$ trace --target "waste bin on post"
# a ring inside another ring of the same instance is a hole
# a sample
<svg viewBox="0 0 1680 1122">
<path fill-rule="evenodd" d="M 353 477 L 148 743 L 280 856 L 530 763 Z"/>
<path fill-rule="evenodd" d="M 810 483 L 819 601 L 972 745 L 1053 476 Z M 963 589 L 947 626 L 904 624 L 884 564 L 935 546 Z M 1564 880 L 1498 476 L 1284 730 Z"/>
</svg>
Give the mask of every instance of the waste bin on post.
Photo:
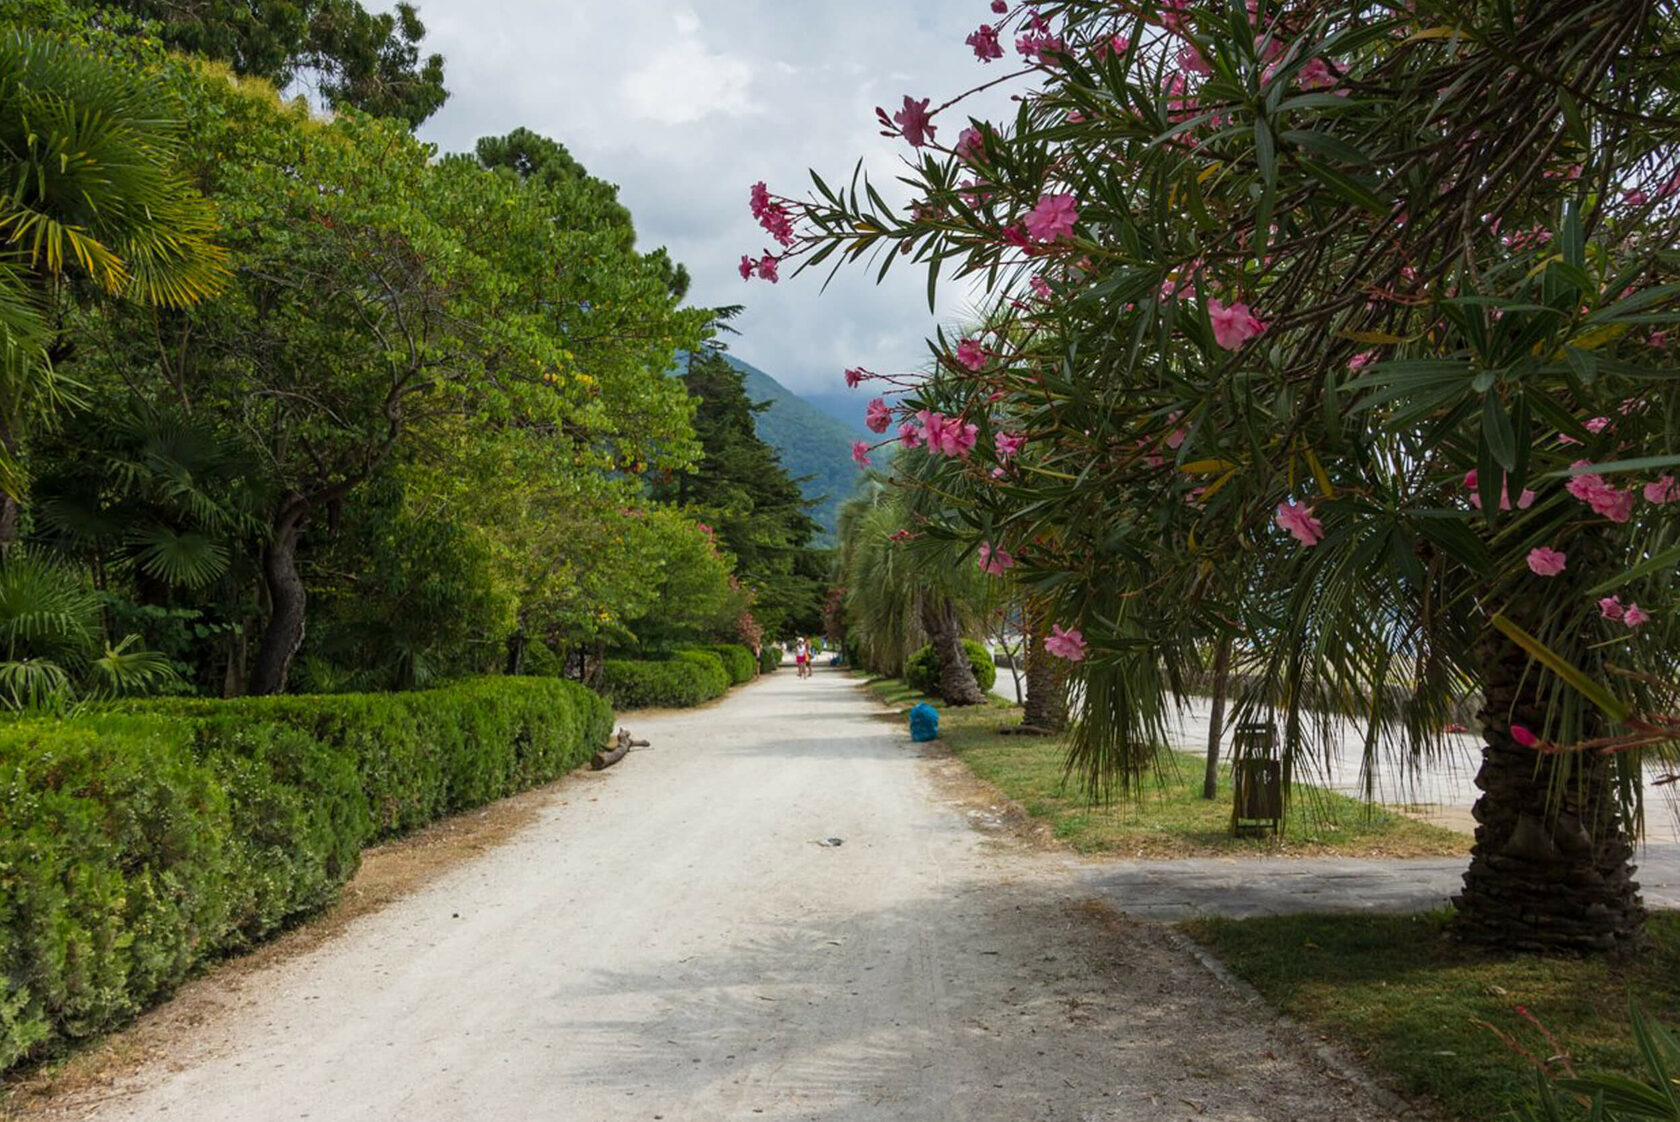
<svg viewBox="0 0 1680 1122">
<path fill-rule="evenodd" d="M 1231 826 L 1233 836 L 1269 832 L 1275 837 L 1280 833 L 1282 816 L 1281 763 L 1276 756 L 1276 729 L 1270 722 L 1242 722 L 1237 725 L 1233 737 L 1233 779 L 1234 797 Z"/>
</svg>

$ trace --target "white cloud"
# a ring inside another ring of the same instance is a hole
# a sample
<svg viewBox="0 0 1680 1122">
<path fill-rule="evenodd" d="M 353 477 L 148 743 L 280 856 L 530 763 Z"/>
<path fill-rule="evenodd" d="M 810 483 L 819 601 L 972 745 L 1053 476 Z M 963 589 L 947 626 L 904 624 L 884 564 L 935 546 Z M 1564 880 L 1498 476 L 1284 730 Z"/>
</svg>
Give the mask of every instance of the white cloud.
<svg viewBox="0 0 1680 1122">
<path fill-rule="evenodd" d="M 699 37 L 700 22 L 691 10 L 678 11 L 673 17 L 679 38 L 655 49 L 640 66 L 625 73 L 618 88 L 625 107 L 633 118 L 664 125 L 686 125 L 714 114 L 741 116 L 757 111 L 749 92 L 754 73 L 751 63 L 708 49 Z"/>
<path fill-rule="evenodd" d="M 446 151 L 467 150 L 477 138 L 526 126 L 563 142 L 592 174 L 620 185 L 620 199 L 632 210 L 643 249 L 664 245 L 694 276 L 690 300 L 699 305 L 746 304 L 733 350 L 796 390 L 833 391 L 847 365 L 908 372 L 926 364 L 925 339 L 972 301 L 967 284 L 945 283 L 936 315 L 926 309 L 925 275 L 905 261 L 878 287 L 872 268 L 847 267 L 822 291 L 827 268 L 773 285 L 741 282 L 735 262 L 773 244 L 747 213 L 748 186 L 762 178 L 778 193 L 800 196 L 809 188 L 808 168 L 816 168 L 832 183 L 846 180 L 859 156 L 890 200 L 906 194 L 896 181 L 907 145 L 879 136 L 873 107 L 898 105 L 905 94 L 940 100 L 997 75 L 976 62 L 962 41 L 986 5 L 978 0 L 856 0 L 846 5 L 764 0 L 637 0 L 612 4 L 556 4 L 551 0 L 418 0 L 430 32 L 425 47 L 445 54 L 451 99 L 421 133 Z M 939 122 L 941 138 L 959 131 L 968 112 L 995 117 L 1013 113 L 1005 88 Z"/>
</svg>

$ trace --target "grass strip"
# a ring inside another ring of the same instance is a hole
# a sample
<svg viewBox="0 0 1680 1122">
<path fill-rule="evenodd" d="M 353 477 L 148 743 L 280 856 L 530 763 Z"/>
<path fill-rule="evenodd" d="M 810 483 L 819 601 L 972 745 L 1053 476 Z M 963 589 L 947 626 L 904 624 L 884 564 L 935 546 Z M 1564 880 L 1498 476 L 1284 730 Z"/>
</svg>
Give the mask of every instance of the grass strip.
<svg viewBox="0 0 1680 1122">
<path fill-rule="evenodd" d="M 1231 837 L 1229 827 L 1233 795 L 1228 765 L 1221 768 L 1218 796 L 1212 800 L 1202 798 L 1203 760 L 1189 753 L 1165 752 L 1162 768 L 1138 798 L 1095 805 L 1065 776 L 1066 743 L 1062 738 L 1002 735 L 998 729 L 1018 723 L 1019 708 L 996 698 L 991 706 L 952 708 L 939 703 L 941 741 L 980 778 L 996 786 L 1028 814 L 1049 824 L 1055 836 L 1080 852 L 1121 854 L 1134 857 L 1339 855 L 1368 857 L 1467 856 L 1470 837 L 1309 784 L 1293 783 L 1282 837 Z M 896 679 L 872 680 L 869 686 L 884 703 L 903 710 L 926 698 Z"/>
<path fill-rule="evenodd" d="M 1582 1073 L 1611 1070 L 1631 1075 L 1641 1070 L 1629 1020 L 1630 998 L 1665 1024 L 1680 1022 L 1680 912 L 1653 914 L 1645 945 L 1636 955 L 1617 960 L 1491 954 L 1453 942 L 1443 933 L 1447 912 L 1416 916 L 1304 916 L 1193 920 L 1182 926 L 1282 1012 L 1339 1040 L 1372 1071 L 1402 1092 L 1433 1097 L 1451 1117 L 1478 1121 L 1507 1118 L 1514 1104 L 1534 1101 L 1536 1061 L 1563 1069 L 1562 1054 Z"/>
</svg>

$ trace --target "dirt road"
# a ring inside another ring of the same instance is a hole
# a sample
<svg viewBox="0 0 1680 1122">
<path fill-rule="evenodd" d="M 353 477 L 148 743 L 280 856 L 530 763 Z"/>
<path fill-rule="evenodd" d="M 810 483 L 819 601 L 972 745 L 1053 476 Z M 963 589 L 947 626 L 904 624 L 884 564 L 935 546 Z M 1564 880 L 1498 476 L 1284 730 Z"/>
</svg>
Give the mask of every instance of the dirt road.
<svg viewBox="0 0 1680 1122">
<path fill-rule="evenodd" d="M 307 953 L 244 977 L 238 997 L 168 1056 L 66 1113 L 75 1118 L 115 1120 L 561 1120 L 803 1119 L 820 1122 L 1390 1118 L 1385 1109 L 1315 1063 L 1294 1036 L 1220 986 L 1159 927 L 1118 919 L 1087 899 L 1068 863 L 987 839 L 940 777 L 954 762 L 924 758 L 853 681 L 826 669 L 805 683 L 782 671 L 707 709 L 628 720 L 653 746 L 606 773 L 573 777 L 548 797 L 537 820 L 511 839 Z"/>
</svg>

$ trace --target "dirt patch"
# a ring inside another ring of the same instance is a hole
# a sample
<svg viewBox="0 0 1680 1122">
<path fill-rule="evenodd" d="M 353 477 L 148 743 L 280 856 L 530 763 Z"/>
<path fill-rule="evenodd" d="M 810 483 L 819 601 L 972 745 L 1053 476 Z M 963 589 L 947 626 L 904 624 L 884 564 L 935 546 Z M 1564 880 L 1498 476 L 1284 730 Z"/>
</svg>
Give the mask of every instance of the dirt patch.
<svg viewBox="0 0 1680 1122">
<path fill-rule="evenodd" d="M 128 1028 L 94 1041 L 58 1060 L 10 1075 L 0 1086 L 0 1122 L 56 1116 L 67 1101 L 81 1108 L 103 1100 L 102 1089 L 111 1089 L 148 1062 L 166 1063 L 185 1038 L 198 1036 L 219 1017 L 243 1004 L 241 995 L 246 979 L 279 963 L 308 953 L 336 937 L 360 918 L 373 914 L 479 855 L 497 847 L 535 820 L 548 801 L 588 790 L 597 777 L 579 771 L 552 783 L 424 827 L 414 833 L 364 850 L 360 871 L 344 888 L 337 904 L 248 952 L 210 965 L 204 974 L 186 983 L 164 1004 L 139 1016 Z"/>
</svg>

